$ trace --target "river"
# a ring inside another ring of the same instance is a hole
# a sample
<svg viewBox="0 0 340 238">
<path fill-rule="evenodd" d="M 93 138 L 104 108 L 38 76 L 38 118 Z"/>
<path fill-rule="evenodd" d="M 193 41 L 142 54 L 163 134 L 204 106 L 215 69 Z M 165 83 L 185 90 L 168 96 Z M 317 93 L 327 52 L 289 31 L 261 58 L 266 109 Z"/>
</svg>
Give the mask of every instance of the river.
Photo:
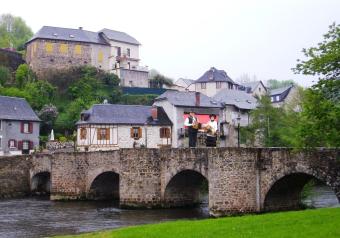
<svg viewBox="0 0 340 238">
<path fill-rule="evenodd" d="M 189 209 L 168 209 L 146 210 L 133 210 L 119 209 L 115 204 L 107 202 L 57 202 L 39 198 L 27 198 L 25 199 L 18 199 L 0 200 L 0 238 L 33 238 L 67 234 L 73 234 L 121 227 L 139 224 L 153 223 L 181 219 L 200 219 L 209 217 L 207 206 Z M 338 202 L 333 192 L 328 188 L 324 186 L 316 186 L 312 189 L 312 193 L 304 201 L 307 205 L 311 205 L 317 207 L 328 207 L 339 206 Z"/>
</svg>

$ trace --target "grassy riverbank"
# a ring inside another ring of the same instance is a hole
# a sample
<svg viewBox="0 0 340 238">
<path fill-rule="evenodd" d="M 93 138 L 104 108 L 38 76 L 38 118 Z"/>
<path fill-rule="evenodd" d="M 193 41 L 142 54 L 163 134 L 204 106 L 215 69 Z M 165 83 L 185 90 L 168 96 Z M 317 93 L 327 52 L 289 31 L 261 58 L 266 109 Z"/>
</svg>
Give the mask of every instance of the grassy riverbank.
<svg viewBox="0 0 340 238">
<path fill-rule="evenodd" d="M 340 237 L 340 208 L 321 209 L 289 212 L 272 213 L 260 215 L 249 215 L 237 217 L 231 217 L 215 219 L 208 219 L 195 221 L 191 220 L 186 220 L 156 224 L 138 226 L 130 227 L 107 231 L 84 234 L 73 236 L 64 236 L 63 238 L 79 237 L 94 238 L 185 238 L 189 237 L 206 238 L 244 238 L 269 237 L 273 238 L 278 237 L 283 238 L 288 237 L 305 238 L 315 238 L 313 237 L 323 238 Z"/>
</svg>

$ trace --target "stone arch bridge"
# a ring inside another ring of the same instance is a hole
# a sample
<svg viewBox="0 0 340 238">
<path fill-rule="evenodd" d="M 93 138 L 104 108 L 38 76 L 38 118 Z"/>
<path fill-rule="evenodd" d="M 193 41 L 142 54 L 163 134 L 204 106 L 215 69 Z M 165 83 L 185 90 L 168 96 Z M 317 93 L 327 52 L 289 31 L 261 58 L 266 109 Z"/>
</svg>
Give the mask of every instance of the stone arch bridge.
<svg viewBox="0 0 340 238">
<path fill-rule="evenodd" d="M 39 154 L 27 156 L 7 157 L 0 157 L 0 197 L 7 197 L 26 194 L 32 191 L 41 189 L 50 192 L 51 200 L 86 199 L 99 199 L 104 198 L 117 199 L 122 207 L 169 207 L 193 205 L 198 202 L 203 195 L 202 188 L 205 184 L 211 215 L 218 216 L 240 213 L 259 212 L 270 210 L 285 210 L 299 208 L 301 190 L 307 182 L 313 178 L 318 180 L 329 186 L 334 192 L 340 202 L 340 151 L 335 149 L 323 149 L 311 151 L 296 151 L 285 148 L 202 148 L 198 149 L 124 149 L 115 151 L 71 153 Z"/>
</svg>

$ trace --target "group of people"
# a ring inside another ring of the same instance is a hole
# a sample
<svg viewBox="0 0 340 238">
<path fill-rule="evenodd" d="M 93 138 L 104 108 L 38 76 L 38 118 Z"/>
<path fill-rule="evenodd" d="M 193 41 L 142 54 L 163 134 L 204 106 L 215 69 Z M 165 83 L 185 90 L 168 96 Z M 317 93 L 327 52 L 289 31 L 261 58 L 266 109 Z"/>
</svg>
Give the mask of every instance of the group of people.
<svg viewBox="0 0 340 238">
<path fill-rule="evenodd" d="M 189 147 L 196 147 L 198 130 L 201 129 L 205 131 L 206 133 L 206 146 L 209 147 L 216 147 L 217 136 L 216 133 L 218 128 L 217 126 L 216 115 L 213 114 L 209 115 L 209 121 L 205 124 L 203 126 L 199 126 L 201 125 L 198 119 L 195 114 L 195 112 L 191 111 L 188 116 L 185 120 L 184 125 L 188 127 Z"/>
</svg>

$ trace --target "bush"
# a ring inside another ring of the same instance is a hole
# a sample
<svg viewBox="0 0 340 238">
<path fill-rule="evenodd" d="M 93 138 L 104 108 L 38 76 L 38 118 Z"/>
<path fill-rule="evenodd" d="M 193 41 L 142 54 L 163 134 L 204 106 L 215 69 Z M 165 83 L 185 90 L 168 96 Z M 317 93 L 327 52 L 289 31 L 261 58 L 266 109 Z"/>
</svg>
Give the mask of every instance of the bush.
<svg viewBox="0 0 340 238">
<path fill-rule="evenodd" d="M 4 85 L 10 81 L 11 79 L 11 73 L 9 69 L 7 67 L 3 66 L 0 65 L 0 86 L 3 85 Z"/>
</svg>

